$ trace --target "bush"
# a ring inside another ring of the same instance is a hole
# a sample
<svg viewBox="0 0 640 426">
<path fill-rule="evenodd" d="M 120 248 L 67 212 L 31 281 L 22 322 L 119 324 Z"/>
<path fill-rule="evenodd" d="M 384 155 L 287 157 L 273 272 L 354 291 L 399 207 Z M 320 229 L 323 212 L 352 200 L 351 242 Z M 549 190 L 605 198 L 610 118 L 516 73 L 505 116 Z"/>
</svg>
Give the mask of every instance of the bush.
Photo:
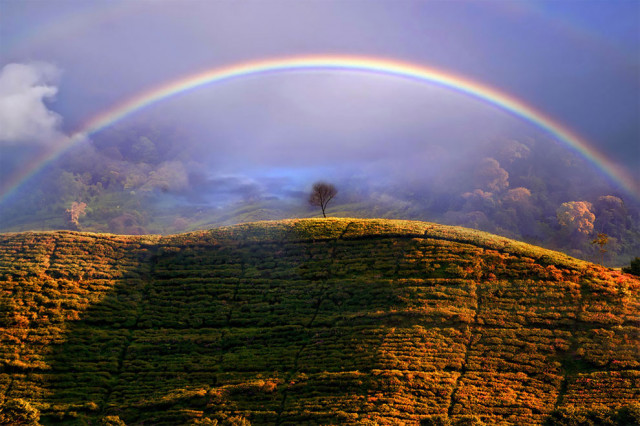
<svg viewBox="0 0 640 426">
<path fill-rule="evenodd" d="M 619 408 L 615 416 L 616 421 L 618 425 L 640 425 L 640 404 L 631 404 L 631 405 Z"/>
<path fill-rule="evenodd" d="M 640 276 L 640 257 L 635 257 L 635 259 L 630 262 L 630 266 L 626 267 L 623 267 L 622 270 L 623 272 L 638 276 Z"/>
<path fill-rule="evenodd" d="M 40 414 L 39 411 L 28 402 L 22 399 L 11 399 L 6 401 L 2 407 L 0 407 L 0 424 L 5 425 L 39 425 Z"/>
<path fill-rule="evenodd" d="M 192 422 L 191 425 L 206 426 L 216 426 L 219 424 L 217 419 L 211 419 L 207 417 L 202 417 L 204 418 L 197 419 Z"/>
<path fill-rule="evenodd" d="M 250 426 L 251 424 L 247 419 L 241 416 L 234 416 L 227 418 L 223 423 L 224 425 L 235 426 Z"/>
<path fill-rule="evenodd" d="M 432 415 L 434 416 L 429 416 L 425 418 L 421 419 L 420 424 L 422 426 L 448 426 L 452 425 L 448 417 L 444 415 Z"/>
<path fill-rule="evenodd" d="M 121 420 L 119 416 L 107 416 L 102 419 L 101 420 L 100 425 L 103 426 L 126 426 L 126 423 L 122 420 Z"/>
<path fill-rule="evenodd" d="M 486 424 L 480 420 L 477 416 L 473 415 L 464 415 L 459 418 L 454 422 L 454 426 L 483 426 Z"/>
<path fill-rule="evenodd" d="M 546 426 L 635 426 L 640 425 L 640 404 L 632 404 L 628 406 L 625 406 L 615 409 L 604 407 L 596 407 L 588 410 L 580 409 L 572 406 L 564 407 L 554 410 L 547 419 L 544 424 Z"/>
</svg>

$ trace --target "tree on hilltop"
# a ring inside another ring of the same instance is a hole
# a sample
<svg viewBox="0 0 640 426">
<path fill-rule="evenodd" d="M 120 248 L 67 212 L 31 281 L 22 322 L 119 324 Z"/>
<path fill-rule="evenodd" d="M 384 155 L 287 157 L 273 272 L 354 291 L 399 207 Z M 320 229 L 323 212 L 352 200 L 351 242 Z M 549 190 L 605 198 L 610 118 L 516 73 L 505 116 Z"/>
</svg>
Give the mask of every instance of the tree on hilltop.
<svg viewBox="0 0 640 426">
<path fill-rule="evenodd" d="M 317 182 L 313 185 L 309 200 L 309 204 L 313 206 L 318 206 L 321 208 L 323 216 L 326 218 L 325 210 L 328 203 L 334 198 L 337 193 L 337 190 L 334 185 L 323 182 Z"/>
</svg>

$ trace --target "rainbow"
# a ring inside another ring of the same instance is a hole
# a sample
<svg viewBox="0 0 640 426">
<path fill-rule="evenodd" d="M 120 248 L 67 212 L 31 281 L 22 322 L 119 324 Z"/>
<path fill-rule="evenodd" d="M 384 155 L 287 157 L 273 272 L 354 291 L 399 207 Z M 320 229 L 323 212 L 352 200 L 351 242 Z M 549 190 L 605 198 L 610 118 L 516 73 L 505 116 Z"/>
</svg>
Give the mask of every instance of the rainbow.
<svg viewBox="0 0 640 426">
<path fill-rule="evenodd" d="M 80 143 L 88 137 L 108 127 L 141 109 L 174 96 L 208 85 L 245 77 L 273 73 L 309 71 L 347 71 L 379 74 L 434 84 L 463 93 L 500 108 L 536 125 L 546 131 L 591 162 L 606 175 L 618 183 L 631 194 L 637 197 L 640 193 L 636 180 L 629 174 L 602 154 L 571 130 L 542 112 L 511 96 L 494 88 L 455 74 L 429 67 L 392 60 L 367 57 L 345 56 L 304 56 L 296 57 L 262 60 L 215 68 L 181 78 L 137 95 L 94 117 L 70 137 L 53 143 L 47 150 L 27 164 L 6 183 L 0 191 L 0 202 L 16 191 L 21 184 L 70 148 Z"/>
</svg>

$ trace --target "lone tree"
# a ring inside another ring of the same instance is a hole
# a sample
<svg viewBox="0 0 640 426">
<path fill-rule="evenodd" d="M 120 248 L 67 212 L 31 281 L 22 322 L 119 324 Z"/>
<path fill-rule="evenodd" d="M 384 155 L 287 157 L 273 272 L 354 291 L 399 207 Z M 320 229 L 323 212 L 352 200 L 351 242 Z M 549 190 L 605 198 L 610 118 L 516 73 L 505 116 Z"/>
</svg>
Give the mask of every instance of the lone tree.
<svg viewBox="0 0 640 426">
<path fill-rule="evenodd" d="M 316 182 L 313 186 L 309 199 L 309 203 L 313 206 L 318 206 L 322 209 L 323 217 L 327 218 L 326 217 L 325 210 L 328 203 L 334 198 L 337 193 L 337 190 L 334 185 L 323 182 Z"/>
</svg>

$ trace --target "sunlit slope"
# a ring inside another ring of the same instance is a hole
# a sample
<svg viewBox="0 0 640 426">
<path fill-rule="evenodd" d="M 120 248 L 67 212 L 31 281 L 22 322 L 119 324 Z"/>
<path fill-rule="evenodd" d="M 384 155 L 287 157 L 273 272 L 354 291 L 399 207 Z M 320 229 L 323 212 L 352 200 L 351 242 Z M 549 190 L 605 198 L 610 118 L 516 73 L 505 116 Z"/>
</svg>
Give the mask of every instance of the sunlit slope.
<svg viewBox="0 0 640 426">
<path fill-rule="evenodd" d="M 367 424 L 417 424 L 429 416 L 440 415 L 455 421 L 472 414 L 488 424 L 542 424 L 555 409 L 574 406 L 584 412 L 602 404 L 613 412 L 640 399 L 640 282 L 635 278 L 557 253 L 476 231 L 421 222 L 350 219 L 308 219 L 250 224 L 166 237 L 135 237 L 67 232 L 0 234 L 0 402 L 14 413 L 39 413 L 44 424 L 120 419 L 128 424 L 242 424 L 243 419 L 254 424 Z"/>
</svg>

